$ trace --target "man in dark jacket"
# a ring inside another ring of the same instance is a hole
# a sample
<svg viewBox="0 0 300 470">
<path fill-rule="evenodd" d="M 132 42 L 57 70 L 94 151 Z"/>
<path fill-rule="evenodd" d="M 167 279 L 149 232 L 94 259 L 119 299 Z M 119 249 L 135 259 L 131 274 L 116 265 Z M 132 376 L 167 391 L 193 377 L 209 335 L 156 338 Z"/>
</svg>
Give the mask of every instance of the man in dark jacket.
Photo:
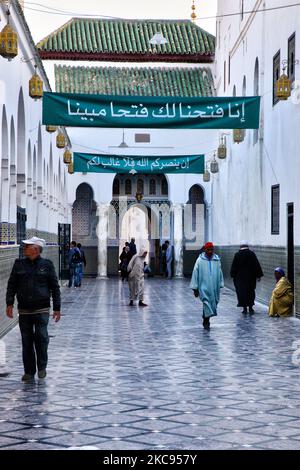
<svg viewBox="0 0 300 470">
<path fill-rule="evenodd" d="M 259 262 L 254 252 L 250 250 L 247 242 L 243 241 L 240 245 L 240 250 L 235 254 L 231 268 L 231 277 L 233 278 L 238 300 L 238 306 L 243 308 L 243 313 L 247 313 L 247 307 L 249 307 L 249 313 L 254 313 L 253 307 L 255 299 L 255 295 L 256 281 L 261 279 L 260 278 L 264 275 Z"/>
<path fill-rule="evenodd" d="M 53 263 L 49 260 L 41 258 L 41 253 L 45 245 L 45 241 L 36 237 L 32 237 L 31 239 L 23 241 L 25 259 L 17 259 L 14 264 L 10 277 L 8 281 L 6 299 L 7 308 L 6 313 L 9 318 L 13 318 L 13 312 L 15 296 L 17 296 L 19 317 L 19 323 L 22 339 L 24 373 L 22 380 L 25 382 L 33 380 L 36 370 L 36 365 L 38 370 L 38 376 L 41 380 L 46 377 L 46 370 L 48 359 L 48 346 L 49 340 L 47 328 L 49 320 L 50 308 L 50 299 L 52 296 L 53 302 L 53 317 L 57 323 L 61 317 L 60 309 L 61 303 L 59 286 Z"/>
</svg>

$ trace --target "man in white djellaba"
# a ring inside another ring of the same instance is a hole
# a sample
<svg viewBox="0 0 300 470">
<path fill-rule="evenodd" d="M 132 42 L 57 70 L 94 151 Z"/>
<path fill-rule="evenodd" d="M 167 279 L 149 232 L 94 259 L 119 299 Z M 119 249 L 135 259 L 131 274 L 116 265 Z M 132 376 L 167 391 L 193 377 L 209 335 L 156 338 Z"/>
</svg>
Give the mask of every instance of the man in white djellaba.
<svg viewBox="0 0 300 470">
<path fill-rule="evenodd" d="M 144 303 L 144 262 L 147 255 L 147 251 L 145 248 L 141 248 L 138 254 L 134 255 L 131 260 L 129 264 L 127 269 L 129 273 L 128 279 L 129 283 L 130 301 L 129 306 L 133 306 L 135 299 L 139 301 L 138 305 L 141 307 L 147 307 L 147 304 Z"/>
</svg>

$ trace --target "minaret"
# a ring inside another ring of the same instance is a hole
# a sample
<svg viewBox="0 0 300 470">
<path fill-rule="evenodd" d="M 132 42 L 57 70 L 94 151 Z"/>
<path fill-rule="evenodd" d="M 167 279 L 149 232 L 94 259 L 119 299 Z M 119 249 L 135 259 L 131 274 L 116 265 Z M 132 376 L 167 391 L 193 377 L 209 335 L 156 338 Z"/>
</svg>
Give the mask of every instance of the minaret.
<svg viewBox="0 0 300 470">
<path fill-rule="evenodd" d="M 197 18 L 196 10 L 195 1 L 196 0 L 193 0 L 192 7 L 191 6 L 192 12 L 191 17 L 193 22 L 195 22 Z"/>
</svg>

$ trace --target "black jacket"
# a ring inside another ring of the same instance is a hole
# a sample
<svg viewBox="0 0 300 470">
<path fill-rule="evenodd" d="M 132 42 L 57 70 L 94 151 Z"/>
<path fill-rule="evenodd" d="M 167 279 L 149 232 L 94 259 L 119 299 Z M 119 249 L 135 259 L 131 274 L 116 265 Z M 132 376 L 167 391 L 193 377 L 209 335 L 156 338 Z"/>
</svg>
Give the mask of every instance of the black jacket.
<svg viewBox="0 0 300 470">
<path fill-rule="evenodd" d="M 50 301 L 51 295 L 53 300 L 53 311 L 60 311 L 61 302 L 60 293 L 60 289 L 54 267 L 53 263 L 49 260 L 40 257 L 31 262 L 28 258 L 24 259 L 16 259 L 7 286 L 6 302 L 7 306 L 13 306 L 16 294 L 19 309 L 30 310 L 35 310 L 50 307 Z"/>
</svg>

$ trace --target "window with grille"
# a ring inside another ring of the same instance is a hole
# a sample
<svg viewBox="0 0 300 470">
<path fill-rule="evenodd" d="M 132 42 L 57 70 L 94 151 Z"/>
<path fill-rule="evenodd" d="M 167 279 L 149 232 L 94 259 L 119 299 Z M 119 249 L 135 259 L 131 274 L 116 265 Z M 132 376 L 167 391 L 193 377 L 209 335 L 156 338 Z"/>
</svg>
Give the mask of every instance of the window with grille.
<svg viewBox="0 0 300 470">
<path fill-rule="evenodd" d="M 161 194 L 164 195 L 168 195 L 168 184 L 166 178 L 163 178 L 161 182 Z"/>
<path fill-rule="evenodd" d="M 131 195 L 132 193 L 132 184 L 130 179 L 127 179 L 125 182 L 125 195 Z"/>
<path fill-rule="evenodd" d="M 295 57 L 296 39 L 296 35 L 295 33 L 289 38 L 288 43 L 288 76 L 292 83 L 295 81 Z"/>
<path fill-rule="evenodd" d="M 277 83 L 277 82 L 280 77 L 280 52 L 279 50 L 275 56 L 274 55 L 273 62 L 273 105 L 275 105 L 277 104 L 279 100 L 276 95 Z"/>
<path fill-rule="evenodd" d="M 138 179 L 137 184 L 137 192 L 143 194 L 144 192 L 144 183 L 142 179 Z"/>
<path fill-rule="evenodd" d="M 156 195 L 156 181 L 153 179 L 151 179 L 149 185 L 149 194 L 152 195 Z"/>
<path fill-rule="evenodd" d="M 120 195 L 120 183 L 119 179 L 115 179 L 113 183 L 113 195 Z"/>
<path fill-rule="evenodd" d="M 272 186 L 271 207 L 272 214 L 271 215 L 271 233 L 274 235 L 279 235 L 280 223 L 280 185 L 274 185 L 276 186 Z"/>
</svg>

